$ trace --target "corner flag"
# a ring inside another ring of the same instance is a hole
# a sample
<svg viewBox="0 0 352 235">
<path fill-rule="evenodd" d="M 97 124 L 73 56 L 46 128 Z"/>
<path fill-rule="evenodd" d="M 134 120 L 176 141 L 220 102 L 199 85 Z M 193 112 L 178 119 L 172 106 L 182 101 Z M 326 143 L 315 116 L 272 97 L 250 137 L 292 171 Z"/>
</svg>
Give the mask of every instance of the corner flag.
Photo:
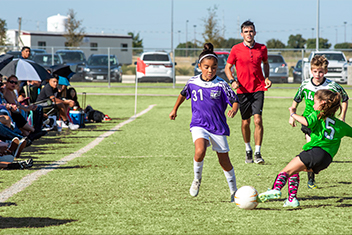
<svg viewBox="0 0 352 235">
<path fill-rule="evenodd" d="M 146 65 L 143 60 L 142 61 L 139 57 L 137 60 L 137 72 L 143 73 L 145 76 L 145 71 Z"/>
</svg>

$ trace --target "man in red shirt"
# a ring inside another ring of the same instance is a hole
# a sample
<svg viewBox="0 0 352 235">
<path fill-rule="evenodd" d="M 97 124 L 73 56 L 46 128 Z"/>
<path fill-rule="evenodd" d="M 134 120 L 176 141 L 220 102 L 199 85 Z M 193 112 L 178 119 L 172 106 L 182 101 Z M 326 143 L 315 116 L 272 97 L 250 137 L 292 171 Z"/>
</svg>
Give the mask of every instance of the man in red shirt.
<svg viewBox="0 0 352 235">
<path fill-rule="evenodd" d="M 256 34 L 254 23 L 250 21 L 245 21 L 241 26 L 241 36 L 244 38 L 243 42 L 233 46 L 227 61 L 225 72 L 230 81 L 233 89 L 237 89 L 237 94 L 239 99 L 241 116 L 242 116 L 242 124 L 241 128 L 243 137 L 246 147 L 246 158 L 245 163 L 253 163 L 253 152 L 250 143 L 250 137 L 251 135 L 250 126 L 251 117 L 253 114 L 255 127 L 254 135 L 255 145 L 255 149 L 254 162 L 258 164 L 264 164 L 264 160 L 261 155 L 261 147 L 263 136 L 262 112 L 264 100 L 264 91 L 271 87 L 271 81 L 268 79 L 269 75 L 269 69 L 267 50 L 266 46 L 255 42 L 254 37 Z M 237 73 L 237 79 L 234 78 L 230 68 L 235 65 Z M 264 77 L 262 71 L 261 64 L 263 61 Z"/>
</svg>

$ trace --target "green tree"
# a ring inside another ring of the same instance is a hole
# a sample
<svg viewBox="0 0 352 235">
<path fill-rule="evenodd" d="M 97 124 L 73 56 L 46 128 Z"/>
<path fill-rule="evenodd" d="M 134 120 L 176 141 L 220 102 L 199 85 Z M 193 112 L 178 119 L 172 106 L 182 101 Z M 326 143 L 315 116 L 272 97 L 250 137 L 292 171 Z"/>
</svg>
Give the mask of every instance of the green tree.
<svg viewBox="0 0 352 235">
<path fill-rule="evenodd" d="M 0 46 L 2 46 L 6 45 L 6 37 L 7 25 L 6 20 L 0 19 Z"/>
<path fill-rule="evenodd" d="M 334 45 L 334 48 L 337 49 L 351 49 L 352 47 L 352 43 L 345 42 L 343 43 L 339 43 Z"/>
<path fill-rule="evenodd" d="M 266 44 L 267 48 L 284 48 L 286 47 L 284 43 L 277 39 L 271 39 L 267 41 Z"/>
<path fill-rule="evenodd" d="M 132 32 L 128 32 L 128 35 L 132 36 L 132 47 L 135 48 L 142 48 L 140 49 L 134 49 L 133 51 L 133 55 L 135 55 L 139 54 L 143 52 L 143 40 L 144 39 L 140 38 L 140 34 L 138 32 L 136 35 Z"/>
<path fill-rule="evenodd" d="M 302 38 L 302 35 L 301 34 L 297 34 L 295 35 L 290 35 L 287 43 L 287 48 L 304 48 L 305 42 L 306 44 L 306 39 Z"/>
<path fill-rule="evenodd" d="M 328 39 L 320 38 L 319 39 L 319 49 L 329 49 L 331 47 L 331 43 L 328 43 Z M 315 49 L 316 47 L 316 39 L 314 38 L 310 38 L 312 39 L 307 39 L 307 44 L 306 42 L 307 47 L 305 48 L 310 49 Z"/>
<path fill-rule="evenodd" d="M 224 38 L 220 35 L 222 30 L 220 26 L 219 28 L 218 21 L 216 12 L 217 10 L 217 6 L 212 7 L 214 8 L 208 8 L 208 14 L 209 14 L 207 18 L 202 18 L 203 23 L 204 21 L 204 26 L 205 30 L 202 34 L 203 38 L 205 42 L 209 42 L 213 44 L 214 48 L 220 48 L 222 39 Z"/>
<path fill-rule="evenodd" d="M 190 54 L 191 52 L 189 51 L 194 49 L 192 48 L 199 48 L 198 44 L 194 44 L 194 41 L 189 41 L 186 43 L 182 43 L 178 44 L 178 46 L 176 48 L 175 52 L 175 56 L 185 56 Z M 191 49 L 186 53 L 186 46 L 187 44 L 187 49 Z"/>
<path fill-rule="evenodd" d="M 235 45 L 239 43 L 243 42 L 243 39 L 237 38 L 231 38 L 227 39 L 224 39 L 221 41 L 220 48 L 231 48 Z"/>
<path fill-rule="evenodd" d="M 82 41 L 85 36 L 84 28 L 81 27 L 82 23 L 82 20 L 77 20 L 76 18 L 76 14 L 73 9 L 69 9 L 68 14 L 68 19 L 66 25 L 65 23 L 66 29 L 66 34 L 65 32 L 64 36 L 66 39 L 65 47 L 77 47 L 81 45 Z"/>
</svg>

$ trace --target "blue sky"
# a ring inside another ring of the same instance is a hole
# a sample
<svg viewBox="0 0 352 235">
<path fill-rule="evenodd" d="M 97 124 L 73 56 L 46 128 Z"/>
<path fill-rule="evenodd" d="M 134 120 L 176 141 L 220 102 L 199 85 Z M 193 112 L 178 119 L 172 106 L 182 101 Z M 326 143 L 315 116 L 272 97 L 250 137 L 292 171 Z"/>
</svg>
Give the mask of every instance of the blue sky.
<svg viewBox="0 0 352 235">
<path fill-rule="evenodd" d="M 59 14 L 66 15 L 70 8 L 76 12 L 77 19 L 83 20 L 83 26 L 86 32 L 93 33 L 108 33 L 125 34 L 129 32 L 140 33 L 145 48 L 171 48 L 171 0 L 37 0 L 0 0 L 2 6 L 0 10 L 0 18 L 5 19 L 7 23 L 8 29 L 18 29 L 18 17 L 22 17 L 22 29 L 46 31 L 47 17 Z M 202 34 L 204 30 L 204 24 L 202 19 L 207 17 L 209 8 L 217 7 L 219 27 L 225 28 L 224 34 L 226 38 L 239 38 L 239 24 L 248 19 L 254 21 L 257 31 L 256 41 L 263 43 L 270 39 L 278 39 L 286 44 L 290 34 L 302 34 L 305 39 L 315 37 L 316 33 L 317 5 L 317 0 L 240 0 L 173 0 L 174 45 L 185 42 L 187 37 L 189 41 L 196 39 L 203 41 Z M 344 42 L 346 36 L 346 41 L 352 42 L 352 0 L 320 0 L 320 36 L 329 40 L 332 44 Z M 188 29 L 186 34 L 186 24 Z"/>
</svg>

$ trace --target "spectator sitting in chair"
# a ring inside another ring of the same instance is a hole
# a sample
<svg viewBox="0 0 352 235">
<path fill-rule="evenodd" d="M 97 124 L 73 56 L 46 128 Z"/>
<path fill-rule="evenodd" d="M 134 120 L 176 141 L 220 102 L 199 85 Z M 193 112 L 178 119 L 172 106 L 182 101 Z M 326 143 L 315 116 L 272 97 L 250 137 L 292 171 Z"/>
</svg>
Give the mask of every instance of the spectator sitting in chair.
<svg viewBox="0 0 352 235">
<path fill-rule="evenodd" d="M 64 104 L 65 104 L 67 109 L 69 109 L 69 107 L 73 108 L 75 106 L 75 102 L 67 97 L 67 91 L 68 93 L 67 87 L 71 85 L 70 84 L 67 78 L 60 76 L 59 75 L 58 84 L 58 93 L 57 98 L 62 99 Z"/>
<path fill-rule="evenodd" d="M 10 144 L 3 142 L 0 141 L 0 169 L 27 169 L 33 166 L 33 161 L 34 160 L 30 159 L 24 161 L 20 161 L 14 162 L 15 159 L 19 157 L 21 152 L 26 145 L 26 139 L 19 140 L 18 138 L 13 138 L 11 143 Z"/>
<path fill-rule="evenodd" d="M 54 75 L 54 77 L 50 78 L 49 81 L 44 87 L 41 91 L 37 99 L 37 102 L 42 101 L 51 100 L 54 105 L 58 109 L 59 113 L 60 116 L 64 123 L 63 127 L 67 127 L 72 130 L 76 130 L 80 127 L 79 126 L 69 122 L 67 114 L 67 107 L 62 99 L 56 98 L 57 97 L 58 89 L 58 76 Z"/>
<path fill-rule="evenodd" d="M 12 119 L 16 124 L 23 134 L 23 135 L 27 136 L 35 131 L 33 127 L 29 125 L 27 121 L 22 115 L 19 111 L 20 109 L 26 111 L 32 111 L 36 109 L 37 108 L 35 105 L 25 106 L 18 103 L 16 93 L 15 95 L 15 90 L 18 83 L 18 78 L 14 75 L 12 75 L 7 79 L 5 88 L 3 92 L 3 95 L 7 103 L 15 105 L 16 106 L 11 106 L 10 112 L 11 114 Z"/>
</svg>

